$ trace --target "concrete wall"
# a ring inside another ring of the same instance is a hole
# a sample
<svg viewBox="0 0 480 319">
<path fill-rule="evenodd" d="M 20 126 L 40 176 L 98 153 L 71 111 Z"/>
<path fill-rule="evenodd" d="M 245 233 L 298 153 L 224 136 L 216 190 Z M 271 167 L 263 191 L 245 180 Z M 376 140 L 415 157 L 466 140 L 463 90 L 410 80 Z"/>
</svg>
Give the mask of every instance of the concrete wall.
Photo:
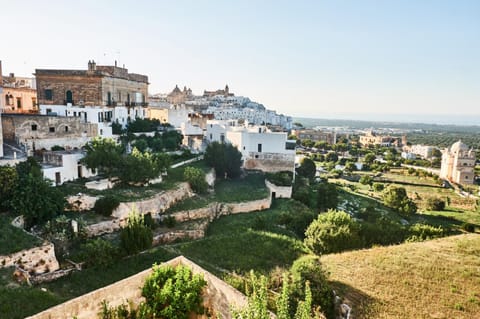
<svg viewBox="0 0 480 319">
<path fill-rule="evenodd" d="M 130 277 L 61 304 L 48 309 L 26 319 L 34 319 L 70 318 L 75 317 L 78 319 L 89 319 L 96 318 L 101 309 L 101 303 L 104 299 L 112 306 L 117 306 L 128 301 L 138 305 L 143 299 L 141 296 L 141 289 L 147 277 L 152 273 L 152 269 L 148 269 Z M 173 266 L 183 265 L 190 267 L 194 274 L 201 274 L 208 283 L 203 296 L 204 305 L 210 309 L 212 313 L 216 313 L 225 319 L 231 319 L 230 309 L 231 305 L 238 308 L 246 306 L 247 302 L 247 298 L 241 293 L 218 278 L 182 256 L 181 256 L 164 263 Z M 195 316 L 195 318 L 207 318 L 204 316 Z"/>
<path fill-rule="evenodd" d="M 244 159 L 244 169 L 251 169 L 260 170 L 264 172 L 293 171 L 295 162 L 295 154 L 264 153 L 250 152 L 247 158 Z"/>
<path fill-rule="evenodd" d="M 17 266 L 26 271 L 41 274 L 39 273 L 51 272 L 59 269 L 59 264 L 56 258 L 54 250 L 54 245 L 51 243 L 46 243 L 41 246 L 28 249 L 4 256 L 0 256 L 0 268 L 4 267 Z"/>
</svg>

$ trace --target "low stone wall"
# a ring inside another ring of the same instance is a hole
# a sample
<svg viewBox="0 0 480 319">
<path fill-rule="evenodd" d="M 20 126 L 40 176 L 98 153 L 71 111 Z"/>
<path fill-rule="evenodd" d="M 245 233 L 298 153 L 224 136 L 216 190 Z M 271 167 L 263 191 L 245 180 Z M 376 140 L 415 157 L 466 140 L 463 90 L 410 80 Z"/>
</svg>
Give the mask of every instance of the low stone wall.
<svg viewBox="0 0 480 319">
<path fill-rule="evenodd" d="M 271 194 L 275 193 L 275 198 L 291 198 L 292 194 L 292 186 L 278 186 L 272 183 L 267 180 L 265 180 L 265 183 Z"/>
<path fill-rule="evenodd" d="M 4 256 L 0 256 L 0 268 L 5 267 L 16 266 L 30 273 L 38 274 L 55 271 L 59 268 L 59 264 L 56 258 L 53 243 L 46 243 L 41 246 L 28 249 Z"/>
<path fill-rule="evenodd" d="M 85 227 L 85 231 L 88 237 L 100 236 L 104 234 L 112 233 L 118 230 L 125 224 L 125 220 L 115 219 L 112 220 L 100 222 L 96 224 L 88 225 Z"/>
<path fill-rule="evenodd" d="M 200 227 L 200 229 L 192 230 L 182 230 L 163 233 L 157 235 L 153 237 L 153 246 L 161 244 L 166 244 L 171 243 L 177 240 L 184 239 L 189 239 L 194 240 L 202 238 L 205 236 L 205 227 Z"/>
<path fill-rule="evenodd" d="M 67 197 L 67 201 L 73 211 L 84 211 L 93 209 L 94 206 L 97 199 L 97 197 L 84 194 L 79 194 L 77 195 L 72 195 Z"/>
<path fill-rule="evenodd" d="M 151 213 L 154 215 L 158 214 L 164 211 L 170 207 L 177 202 L 184 199 L 184 198 L 192 196 L 192 192 L 190 187 L 188 183 L 180 183 L 176 189 L 160 193 L 155 196 L 151 198 L 140 201 L 134 202 L 123 202 L 116 208 L 112 214 L 114 217 L 122 220 L 127 218 L 130 212 L 134 209 L 140 214 Z"/>
<path fill-rule="evenodd" d="M 101 190 L 112 189 L 115 184 L 115 183 L 108 179 L 103 179 L 101 180 L 93 181 L 85 183 L 85 187 L 89 189 Z"/>
<path fill-rule="evenodd" d="M 42 312 L 26 318 L 30 319 L 75 318 L 80 319 L 88 319 L 97 318 L 101 308 L 101 302 L 104 300 L 108 302 L 110 306 L 117 306 L 128 301 L 137 305 L 144 299 L 141 296 L 141 289 L 146 278 L 153 272 L 149 269 L 110 285 L 91 292 L 84 295 L 48 309 Z M 231 319 L 230 309 L 232 305 L 237 308 L 246 306 L 247 302 L 247 298 L 241 293 L 218 278 L 182 256 L 181 256 L 164 263 L 173 266 L 184 265 L 190 267 L 194 274 L 202 274 L 207 282 L 207 286 L 204 292 L 203 302 L 206 307 L 213 308 L 213 312 L 223 319 Z M 198 316 L 195 318 L 206 318 L 206 316 Z"/>
</svg>

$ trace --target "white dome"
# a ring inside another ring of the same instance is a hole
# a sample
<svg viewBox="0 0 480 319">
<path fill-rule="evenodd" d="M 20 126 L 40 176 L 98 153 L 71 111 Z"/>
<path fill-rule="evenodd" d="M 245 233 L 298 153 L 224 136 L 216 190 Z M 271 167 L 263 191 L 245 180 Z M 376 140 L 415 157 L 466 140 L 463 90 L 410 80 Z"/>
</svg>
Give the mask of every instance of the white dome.
<svg viewBox="0 0 480 319">
<path fill-rule="evenodd" d="M 459 140 L 451 146 L 451 152 L 467 151 L 469 150 L 468 146 Z"/>
</svg>

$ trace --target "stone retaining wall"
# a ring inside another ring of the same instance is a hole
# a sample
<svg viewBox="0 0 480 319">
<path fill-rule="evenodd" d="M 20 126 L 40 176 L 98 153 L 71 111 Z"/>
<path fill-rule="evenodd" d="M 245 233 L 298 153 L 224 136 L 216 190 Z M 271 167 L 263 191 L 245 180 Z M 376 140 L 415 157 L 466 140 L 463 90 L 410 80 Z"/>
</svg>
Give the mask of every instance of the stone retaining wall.
<svg viewBox="0 0 480 319">
<path fill-rule="evenodd" d="M 38 274 L 55 271 L 59 268 L 59 264 L 56 258 L 53 243 L 46 243 L 41 246 L 23 250 L 15 253 L 4 256 L 0 256 L 0 268 L 5 267 L 16 266 L 30 273 Z"/>
<path fill-rule="evenodd" d="M 104 300 L 108 302 L 110 306 L 117 306 L 128 301 L 137 305 L 144 299 L 141 296 L 141 289 L 146 278 L 153 272 L 149 269 L 105 287 L 96 290 L 46 310 L 33 316 L 27 317 L 29 319 L 73 318 L 82 319 L 87 319 L 96 318 L 101 309 L 101 302 Z M 164 263 L 173 266 L 184 265 L 190 267 L 194 274 L 202 274 L 207 282 L 207 286 L 204 292 L 203 302 L 205 306 L 213 309 L 213 313 L 218 314 L 220 318 L 231 319 L 230 309 L 231 305 L 238 308 L 246 306 L 247 302 L 247 298 L 241 293 L 218 278 L 182 256 L 181 256 Z M 195 316 L 195 318 L 206 318 L 206 316 Z"/>
<path fill-rule="evenodd" d="M 270 193 L 275 193 L 275 198 L 291 198 L 292 194 L 292 186 L 279 186 L 272 183 L 267 180 L 265 180 L 265 183 L 267 187 L 270 191 Z"/>
</svg>

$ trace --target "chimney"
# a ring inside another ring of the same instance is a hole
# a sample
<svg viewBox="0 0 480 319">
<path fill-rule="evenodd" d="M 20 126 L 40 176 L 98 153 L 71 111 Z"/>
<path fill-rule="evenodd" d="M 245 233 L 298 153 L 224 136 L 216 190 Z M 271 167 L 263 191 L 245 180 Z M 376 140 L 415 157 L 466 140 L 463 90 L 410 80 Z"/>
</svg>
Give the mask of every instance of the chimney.
<svg viewBox="0 0 480 319">
<path fill-rule="evenodd" d="M 115 60 L 115 67 L 117 67 L 117 60 Z"/>
<path fill-rule="evenodd" d="M 89 61 L 91 60 L 89 60 L 88 65 L 88 71 L 95 71 L 96 69 L 96 64 L 94 60 Z"/>
</svg>

